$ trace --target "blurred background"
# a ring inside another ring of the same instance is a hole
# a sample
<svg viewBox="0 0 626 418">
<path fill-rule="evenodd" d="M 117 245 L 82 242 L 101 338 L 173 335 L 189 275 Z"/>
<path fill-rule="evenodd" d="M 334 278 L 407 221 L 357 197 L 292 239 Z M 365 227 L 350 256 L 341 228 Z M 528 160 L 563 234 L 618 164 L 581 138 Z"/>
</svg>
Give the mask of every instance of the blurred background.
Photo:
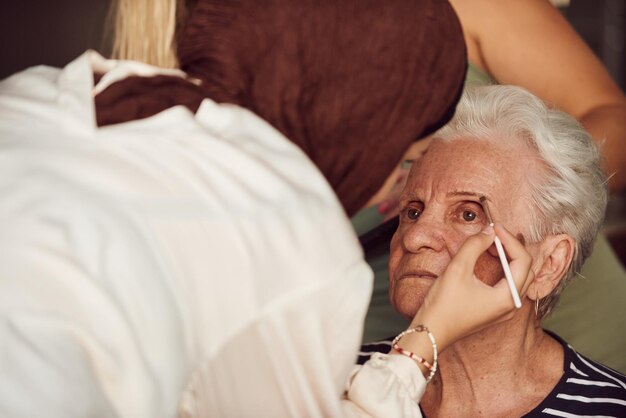
<svg viewBox="0 0 626 418">
<path fill-rule="evenodd" d="M 32 0 L 4 1 L 0 24 L 0 79 L 30 66 L 43 64 L 61 67 L 89 48 L 97 50 L 104 55 L 108 55 L 108 48 L 103 39 L 105 34 L 105 22 L 110 0 L 58 0 L 52 1 Z M 624 90 L 626 86 L 625 46 L 626 42 L 626 0 L 554 0 L 562 12 L 605 65 L 619 86 Z M 613 247 L 626 266 L 626 193 L 613 197 L 608 210 L 605 231 Z"/>
<path fill-rule="evenodd" d="M 42 64 L 62 66 L 89 48 L 95 49 L 106 55 L 107 49 L 102 40 L 104 32 L 104 24 L 110 0 L 58 0 L 52 1 L 32 0 L 4 1 L 3 12 L 0 16 L 0 79 L 32 65 Z M 626 77 L 626 68 L 624 61 L 626 38 L 626 0 L 554 0 L 562 12 L 604 63 L 616 81 L 624 90 Z"/>
</svg>

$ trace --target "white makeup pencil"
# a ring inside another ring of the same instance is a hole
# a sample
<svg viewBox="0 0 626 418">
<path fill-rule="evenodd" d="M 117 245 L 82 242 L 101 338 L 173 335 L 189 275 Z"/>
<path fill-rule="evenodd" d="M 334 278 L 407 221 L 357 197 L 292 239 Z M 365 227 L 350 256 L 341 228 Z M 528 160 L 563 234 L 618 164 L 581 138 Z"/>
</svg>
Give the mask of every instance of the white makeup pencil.
<svg viewBox="0 0 626 418">
<path fill-rule="evenodd" d="M 511 272 L 510 267 L 508 262 L 500 239 L 496 235 L 494 241 L 499 258 L 514 302 L 516 308 L 521 308 L 521 301 Z M 494 223 L 489 210 L 485 196 L 481 196 L 480 201 L 490 225 L 493 227 Z"/>
</svg>

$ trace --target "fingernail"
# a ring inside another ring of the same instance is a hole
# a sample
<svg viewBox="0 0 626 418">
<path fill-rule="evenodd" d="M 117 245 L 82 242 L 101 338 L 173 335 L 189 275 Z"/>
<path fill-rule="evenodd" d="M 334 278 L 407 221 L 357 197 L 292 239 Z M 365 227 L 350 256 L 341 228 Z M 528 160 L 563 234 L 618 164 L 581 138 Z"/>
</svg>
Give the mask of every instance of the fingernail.
<svg viewBox="0 0 626 418">
<path fill-rule="evenodd" d="M 494 233 L 494 229 L 492 225 L 486 225 L 481 231 L 481 233 L 487 235 L 491 235 Z"/>
<path fill-rule="evenodd" d="M 383 202 L 378 205 L 377 210 L 379 214 L 383 214 L 383 215 L 388 211 L 389 207 L 390 206 L 388 202 Z"/>
</svg>

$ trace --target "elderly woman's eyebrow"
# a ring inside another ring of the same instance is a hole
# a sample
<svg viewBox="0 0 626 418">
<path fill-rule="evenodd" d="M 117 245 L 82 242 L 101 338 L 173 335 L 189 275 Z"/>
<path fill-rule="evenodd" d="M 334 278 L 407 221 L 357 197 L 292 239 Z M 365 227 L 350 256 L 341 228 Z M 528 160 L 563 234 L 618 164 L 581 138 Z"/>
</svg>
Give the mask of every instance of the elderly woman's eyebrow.
<svg viewBox="0 0 626 418">
<path fill-rule="evenodd" d="M 468 191 L 464 191 L 460 190 L 462 191 L 451 191 L 446 194 L 447 197 L 465 196 L 470 197 L 481 198 L 479 197 L 485 196 L 487 200 L 491 200 L 483 193 Z"/>
</svg>

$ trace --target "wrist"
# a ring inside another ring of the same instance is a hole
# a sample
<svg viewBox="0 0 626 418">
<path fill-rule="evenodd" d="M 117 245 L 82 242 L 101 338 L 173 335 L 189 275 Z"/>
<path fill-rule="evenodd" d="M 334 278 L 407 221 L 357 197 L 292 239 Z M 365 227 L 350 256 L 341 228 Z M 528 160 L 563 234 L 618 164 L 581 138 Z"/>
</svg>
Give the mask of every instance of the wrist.
<svg viewBox="0 0 626 418">
<path fill-rule="evenodd" d="M 437 320 L 443 317 L 443 315 L 432 314 L 429 309 L 421 309 L 416 315 L 412 321 L 409 328 L 412 328 L 421 324 L 425 324 L 436 339 L 439 352 L 444 351 L 455 340 L 451 340 L 445 323 L 444 322 Z M 412 335 L 413 338 L 417 337 L 421 334 Z M 427 343 L 428 339 L 426 335 L 421 336 L 426 338 Z M 429 343 L 427 347 L 431 347 Z"/>
<path fill-rule="evenodd" d="M 394 338 L 392 342 L 392 353 L 403 355 L 414 360 L 426 377 L 427 384 L 432 379 L 437 369 L 437 358 L 438 354 L 437 343 L 433 334 L 425 325 L 417 325 L 404 331 Z"/>
</svg>

